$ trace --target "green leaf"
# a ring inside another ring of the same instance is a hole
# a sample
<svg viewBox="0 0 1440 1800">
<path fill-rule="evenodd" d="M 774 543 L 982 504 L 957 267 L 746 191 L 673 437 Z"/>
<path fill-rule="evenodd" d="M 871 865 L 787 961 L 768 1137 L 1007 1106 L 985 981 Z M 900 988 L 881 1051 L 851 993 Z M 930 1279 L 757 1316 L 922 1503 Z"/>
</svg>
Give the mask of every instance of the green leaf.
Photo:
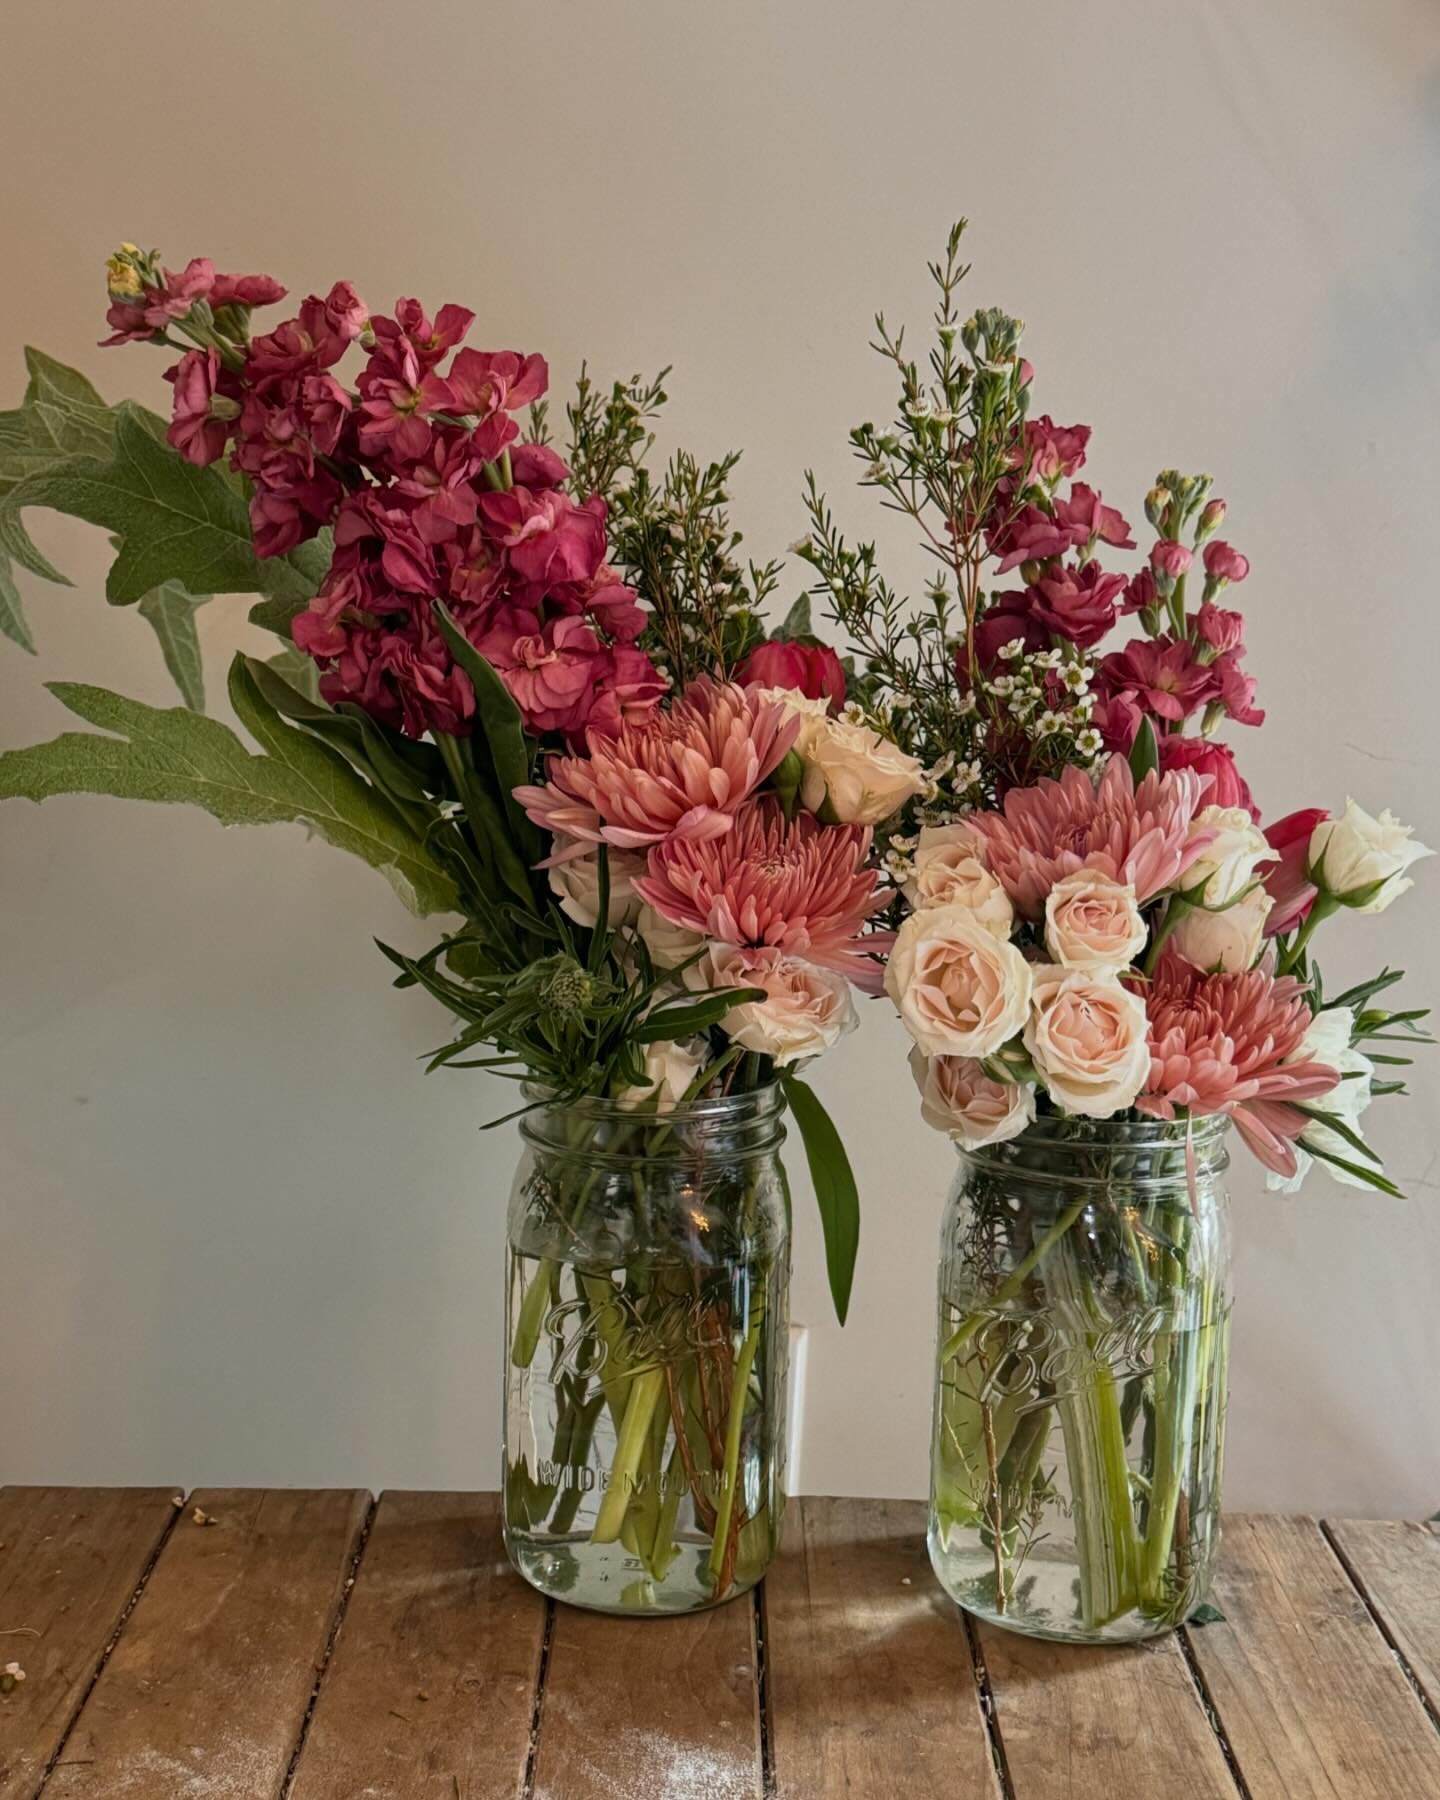
<svg viewBox="0 0 1440 1800">
<path fill-rule="evenodd" d="M 283 680 L 288 686 L 312 700 L 319 700 L 319 669 L 314 659 L 291 643 L 286 649 L 267 659 L 266 666 Z"/>
<path fill-rule="evenodd" d="M 782 641 L 814 640 L 810 594 L 802 593 L 800 597 L 794 602 L 781 623 L 772 634 L 775 639 Z"/>
<path fill-rule="evenodd" d="M 37 802 L 57 794 L 90 793 L 158 802 L 197 804 L 224 824 L 241 825 L 303 821 L 322 837 L 381 870 L 414 909 L 423 913 L 456 910 L 455 888 L 387 800 L 369 787 L 338 755 L 301 733 L 281 725 L 246 684 L 231 692 L 244 719 L 273 755 L 253 755 L 227 726 L 185 708 L 157 709 L 89 685 L 53 682 L 49 689 L 69 710 L 111 736 L 68 732 L 50 742 L 0 754 L 0 798 L 27 798 Z"/>
<path fill-rule="evenodd" d="M 138 612 L 153 629 L 159 642 L 166 666 L 187 706 L 202 714 L 205 709 L 203 669 L 195 615 L 211 596 L 189 594 L 175 582 L 166 582 L 143 596 L 139 603 Z"/>
<path fill-rule="evenodd" d="M 1135 785 L 1139 785 L 1146 775 L 1159 767 L 1158 743 L 1152 721 L 1148 717 L 1143 717 L 1129 756 L 1129 765 Z"/>
<path fill-rule="evenodd" d="M 120 536 L 123 545 L 107 579 L 107 598 L 121 604 L 138 601 L 152 589 L 174 579 L 191 594 L 251 592 L 302 605 L 313 593 L 324 571 L 314 545 L 302 545 L 289 555 L 260 560 L 254 552 L 244 493 L 217 466 L 195 468 L 164 442 L 161 422 L 129 401 L 115 408 L 116 431 L 113 453 L 109 460 L 91 455 L 71 456 L 20 481 L 4 499 L 0 519 L 14 519 L 25 507 L 45 506 L 107 528 Z"/>
<path fill-rule="evenodd" d="M 0 633 L 33 655 L 37 652 L 34 639 L 24 613 L 20 595 L 8 561 L 0 556 Z"/>
<path fill-rule="evenodd" d="M 31 442 L 38 445 L 43 433 L 58 454 L 108 455 L 113 445 L 115 426 L 112 410 L 85 375 L 28 345 L 24 352 L 29 379 L 22 410 L 34 411 Z"/>
<path fill-rule="evenodd" d="M 796 1075 L 782 1072 L 780 1079 L 785 1098 L 800 1130 L 820 1213 L 825 1243 L 827 1271 L 837 1317 L 842 1326 L 846 1320 L 858 1248 L 860 1219 L 858 1189 L 845 1149 L 833 1122 L 813 1090 Z"/>
<path fill-rule="evenodd" d="M 525 739 L 522 715 L 512 695 L 493 666 L 470 644 L 441 600 L 434 603 L 440 628 L 459 666 L 469 678 L 475 691 L 477 713 L 490 754 L 506 818 L 524 863 L 533 865 L 545 849 L 540 834 L 513 796 L 514 788 L 530 783 L 531 755 Z"/>
<path fill-rule="evenodd" d="M 649 1044 L 687 1038 L 709 1029 L 738 1005 L 765 999 L 765 991 L 757 989 L 740 989 L 656 1009 L 637 1022 L 628 1034 L 634 1043 Z"/>
<path fill-rule="evenodd" d="M 1225 1622 L 1227 1616 L 1218 1608 L 1209 1602 L 1202 1602 L 1194 1608 L 1185 1620 L 1186 1625 L 1200 1627 L 1219 1622 Z"/>
<path fill-rule="evenodd" d="M 1303 1142 L 1302 1147 L 1314 1158 L 1344 1170 L 1368 1185 L 1394 1198 L 1404 1198 L 1403 1191 L 1387 1178 L 1375 1171 L 1331 1152 L 1312 1142 Z"/>
</svg>

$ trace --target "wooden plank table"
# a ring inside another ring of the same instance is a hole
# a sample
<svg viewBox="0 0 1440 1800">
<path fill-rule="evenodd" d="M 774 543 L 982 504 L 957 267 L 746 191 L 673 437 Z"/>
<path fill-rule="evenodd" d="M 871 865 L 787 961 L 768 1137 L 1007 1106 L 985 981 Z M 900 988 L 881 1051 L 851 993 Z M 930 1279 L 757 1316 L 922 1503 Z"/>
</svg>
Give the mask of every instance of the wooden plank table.
<svg viewBox="0 0 1440 1800">
<path fill-rule="evenodd" d="M 760 1592 L 708 1613 L 667 1621 L 609 1619 L 545 1602 L 507 1569 L 494 1495 L 333 1491 L 0 1489 L 0 1662 L 24 1671 L 0 1693 L 0 1800 L 752 1800 L 904 1795 L 907 1800 L 1440 1800 L 1440 1536 L 1427 1525 L 1234 1516 L 1228 1520 L 1216 1597 L 1225 1619 L 1133 1649 L 1083 1649 L 1030 1641 L 968 1621 L 937 1589 L 925 1560 L 922 1507 L 910 1502 L 808 1499 L 791 1503 L 784 1549 Z"/>
</svg>

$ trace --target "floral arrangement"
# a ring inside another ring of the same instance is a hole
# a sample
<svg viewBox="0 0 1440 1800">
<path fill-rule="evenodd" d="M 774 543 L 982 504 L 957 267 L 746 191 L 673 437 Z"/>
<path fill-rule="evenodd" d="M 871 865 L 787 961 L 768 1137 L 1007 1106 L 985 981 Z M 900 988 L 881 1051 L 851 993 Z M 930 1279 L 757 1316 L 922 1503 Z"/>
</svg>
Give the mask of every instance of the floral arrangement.
<svg viewBox="0 0 1440 1800">
<path fill-rule="evenodd" d="M 1380 914 L 1412 884 L 1406 870 L 1428 851 L 1387 812 L 1309 808 L 1264 827 L 1238 759 L 1216 730 L 1264 723 L 1244 660 L 1244 616 L 1219 602 L 1250 575 L 1248 558 L 1217 536 L 1228 511 L 1207 477 L 1162 471 L 1143 506 L 1156 540 L 1130 575 L 1106 567 L 1111 552 L 1136 548 L 1129 523 L 1083 480 L 1091 429 L 1032 415 L 1033 369 L 1020 353 L 1021 322 L 995 310 L 959 318 L 961 223 L 932 272 L 940 294 L 927 373 L 878 319 L 878 347 L 900 375 L 898 418 L 886 432 L 866 423 L 851 434 L 867 487 L 916 526 L 938 569 L 922 603 L 902 601 L 880 576 L 873 543 L 847 544 L 811 478 L 808 491 L 815 590 L 865 662 L 860 689 L 869 721 L 937 778 L 884 823 L 883 862 L 899 894 L 885 986 L 914 1043 L 911 1059 L 925 1119 L 971 1149 L 1016 1138 L 1040 1113 L 1091 1119 L 1228 1117 L 1279 1186 L 1295 1186 L 1315 1159 L 1342 1180 L 1394 1191 L 1358 1124 L 1373 1096 L 1404 1091 L 1379 1068 L 1410 1060 L 1388 1046 L 1422 1041 L 1419 1012 L 1376 1004 L 1401 976 L 1390 969 L 1344 993 L 1326 994 L 1311 943 L 1318 925 L 1342 911 Z M 1101 648 L 1121 622 L 1140 629 L 1118 649 Z"/>
<path fill-rule="evenodd" d="M 45 505 L 106 527 L 117 549 L 106 592 L 153 623 L 188 706 L 157 710 L 97 688 L 55 683 L 56 697 L 104 735 L 73 734 L 0 756 L 0 797 L 86 791 L 199 804 L 228 824 L 294 819 L 381 869 L 417 912 L 460 915 L 425 956 L 388 951 L 402 986 L 419 985 L 444 1003 L 461 1027 L 429 1066 L 479 1066 L 524 1080 L 553 1101 L 608 1096 L 655 1117 L 679 1103 L 781 1082 L 809 1152 L 826 1226 L 832 1284 L 843 1317 L 853 1267 L 857 1198 L 839 1138 L 797 1069 L 857 1023 L 850 985 L 877 993 L 890 937 L 876 919 L 887 900 L 872 828 L 923 785 L 918 763 L 844 707 L 847 674 L 835 652 L 814 639 L 803 604 L 774 635 L 760 621 L 779 566 L 741 564 L 725 491 L 734 456 L 706 466 L 682 451 L 656 476 L 647 465 L 664 376 L 598 389 L 582 371 L 563 456 L 550 437 L 543 357 L 467 347 L 473 313 L 401 299 L 390 316 L 373 313 L 347 281 L 260 333 L 253 315 L 285 297 L 270 275 L 226 275 L 199 257 L 177 272 L 128 244 L 108 264 L 110 345 L 145 343 L 173 351 L 169 421 L 127 402 L 110 408 L 82 375 L 32 351 L 25 404 L 0 418 L 4 552 L 35 573 L 62 580 L 25 534 L 24 510 Z M 278 656 L 235 658 L 228 697 L 259 753 L 205 714 L 193 613 L 216 591 L 258 593 L 250 618 L 285 643 Z M 8 634 L 29 646 L 29 632 L 7 576 Z"/>
</svg>

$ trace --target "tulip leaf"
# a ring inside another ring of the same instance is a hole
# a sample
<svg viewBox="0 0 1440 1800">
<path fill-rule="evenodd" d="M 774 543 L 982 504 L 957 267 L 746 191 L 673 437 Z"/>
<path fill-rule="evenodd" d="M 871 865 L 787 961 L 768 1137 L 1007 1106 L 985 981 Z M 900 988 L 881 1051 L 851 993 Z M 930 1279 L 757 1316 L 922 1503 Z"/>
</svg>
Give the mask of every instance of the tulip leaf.
<svg viewBox="0 0 1440 1800">
<path fill-rule="evenodd" d="M 1158 745 L 1153 724 L 1149 716 L 1144 716 L 1141 720 L 1129 757 L 1129 764 L 1134 783 L 1137 787 L 1147 774 L 1159 767 Z"/>
<path fill-rule="evenodd" d="M 800 1131 L 821 1216 L 830 1289 L 839 1323 L 845 1324 L 852 1287 L 859 1239 L 860 1214 L 857 1184 L 839 1133 L 814 1091 L 796 1075 L 782 1071 L 780 1077 L 783 1093 Z"/>
<path fill-rule="evenodd" d="M 534 864 L 544 853 L 544 844 L 536 828 L 514 797 L 514 789 L 530 782 L 532 759 L 525 737 L 522 714 L 497 671 L 469 642 L 442 601 L 434 601 L 439 627 L 457 663 L 471 681 L 475 696 L 477 718 L 489 751 L 508 826 L 526 864 Z"/>
<path fill-rule="evenodd" d="M 107 597 L 115 604 L 131 604 L 167 581 L 176 581 L 190 594 L 250 592 L 301 606 L 315 591 L 329 561 L 323 547 L 311 541 L 285 555 L 261 560 L 255 553 L 244 492 L 217 464 L 200 469 L 184 460 L 164 441 L 162 420 L 129 401 L 114 409 L 115 437 L 111 455 L 72 454 L 17 481 L 0 504 L 0 521 L 14 521 L 26 507 L 44 506 L 107 528 L 122 541 L 107 580 Z"/>
<path fill-rule="evenodd" d="M 94 733 L 66 733 L 46 743 L 0 754 L 0 798 L 25 798 L 38 802 L 55 795 L 85 793 L 199 806 L 226 825 L 304 822 L 323 838 L 381 870 L 411 907 L 421 913 L 458 910 L 454 886 L 395 808 L 329 748 L 283 722 L 263 701 L 241 667 L 230 691 L 238 713 L 270 754 L 254 755 L 226 725 L 185 708 L 157 709 L 97 687 L 70 683 L 47 684 L 63 705 L 99 730 Z"/>
</svg>

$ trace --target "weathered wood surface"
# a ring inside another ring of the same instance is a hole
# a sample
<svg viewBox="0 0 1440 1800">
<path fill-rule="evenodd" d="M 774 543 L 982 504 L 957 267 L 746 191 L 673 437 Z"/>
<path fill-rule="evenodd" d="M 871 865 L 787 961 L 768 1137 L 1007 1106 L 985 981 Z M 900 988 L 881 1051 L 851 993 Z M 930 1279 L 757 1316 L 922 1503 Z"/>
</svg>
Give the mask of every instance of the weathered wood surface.
<svg viewBox="0 0 1440 1800">
<path fill-rule="evenodd" d="M 1228 1518 L 1215 1597 L 1226 1619 L 1191 1633 L 1196 1658 L 1252 1800 L 1394 1800 L 1440 1796 L 1440 1736 L 1316 1522 L 1307 1518 Z"/>
<path fill-rule="evenodd" d="M 635 1622 L 545 1603 L 507 1569 L 494 1495 L 389 1493 L 374 1510 L 361 1492 L 203 1491 L 176 1508 L 169 1490 L 0 1490 L 0 1633 L 0 1660 L 25 1672 L 0 1698 L 0 1800 L 646 1800 L 825 1800 L 829 1796 L 970 1800 L 1423 1800 L 1440 1793 L 1440 1537 L 1420 1525 L 1229 1518 L 1216 1597 L 1225 1619 L 1137 1649 L 1083 1649 L 1028 1640 L 966 1621 L 933 1583 L 923 1548 L 923 1509 L 913 1503 L 814 1499 L 791 1503 L 786 1545 L 760 1594 L 687 1619 Z"/>
<path fill-rule="evenodd" d="M 886 1794 L 903 1768 L 907 1793 L 992 1798 L 999 1791 L 962 1615 L 932 1580 L 924 1541 L 925 1507 L 913 1502 L 809 1498 L 791 1503 L 784 1546 L 765 1583 L 764 1608 L 769 1731 L 776 1792 L 790 1800 L 833 1794 Z"/>
<path fill-rule="evenodd" d="M 360 1793 L 378 1800 L 477 1800 L 523 1792 L 547 1610 L 541 1597 L 512 1575 L 501 1543 L 496 1495 L 390 1493 L 379 1504 L 299 1763 L 293 1800 L 350 1800 Z"/>
<path fill-rule="evenodd" d="M 0 1667 L 16 1663 L 25 1675 L 0 1702 L 0 1800 L 17 1800 L 34 1793 L 50 1760 L 65 1739 L 109 1643 L 176 1514 L 172 1489 L 119 1489 L 7 1488 L 0 1493 Z"/>
<path fill-rule="evenodd" d="M 279 1800 L 366 1518 L 369 1496 L 358 1491 L 203 1490 L 188 1500 L 43 1789 L 47 1800 L 241 1800 Z"/>
</svg>

